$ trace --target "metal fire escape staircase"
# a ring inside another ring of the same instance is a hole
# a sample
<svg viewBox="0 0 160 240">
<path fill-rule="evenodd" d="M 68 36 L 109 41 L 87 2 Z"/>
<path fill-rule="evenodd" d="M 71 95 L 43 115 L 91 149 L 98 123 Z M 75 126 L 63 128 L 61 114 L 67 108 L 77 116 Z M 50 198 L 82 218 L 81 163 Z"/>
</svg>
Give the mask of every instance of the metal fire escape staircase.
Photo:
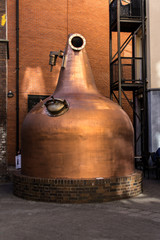
<svg viewBox="0 0 160 240">
<path fill-rule="evenodd" d="M 133 110 L 133 119 L 135 134 L 135 155 L 139 155 L 143 156 L 147 154 L 148 150 L 148 142 L 147 107 L 147 96 L 146 89 L 147 85 L 146 80 L 146 50 L 145 27 L 145 0 L 109 0 L 110 22 L 110 89 L 111 99 L 116 100 L 123 108 L 123 101 L 126 100 L 129 104 Z M 140 32 L 141 38 L 141 56 L 136 56 L 136 37 Z M 113 36 L 113 32 L 117 32 L 117 51 L 113 56 Z M 132 46 L 132 50 L 130 56 L 128 57 L 123 56 L 123 52 L 128 45 Z M 126 38 L 121 45 L 121 37 L 123 32 L 128 33 Z"/>
</svg>

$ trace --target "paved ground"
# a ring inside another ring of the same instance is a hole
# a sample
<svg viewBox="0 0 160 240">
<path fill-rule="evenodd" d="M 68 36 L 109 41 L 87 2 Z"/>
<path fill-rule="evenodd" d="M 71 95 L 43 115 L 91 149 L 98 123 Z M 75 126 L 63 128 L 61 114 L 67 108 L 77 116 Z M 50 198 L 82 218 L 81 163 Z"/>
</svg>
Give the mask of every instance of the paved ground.
<svg viewBox="0 0 160 240">
<path fill-rule="evenodd" d="M 150 179 L 152 180 L 144 179 L 144 193 L 135 198 L 107 203 L 95 204 L 61 204 L 37 202 L 24 200 L 16 197 L 12 195 L 12 184 L 10 183 L 0 185 L 0 240 L 58 240 L 98 240 L 130 240 L 134 239 L 145 240 L 160 240 L 160 180 Z"/>
</svg>

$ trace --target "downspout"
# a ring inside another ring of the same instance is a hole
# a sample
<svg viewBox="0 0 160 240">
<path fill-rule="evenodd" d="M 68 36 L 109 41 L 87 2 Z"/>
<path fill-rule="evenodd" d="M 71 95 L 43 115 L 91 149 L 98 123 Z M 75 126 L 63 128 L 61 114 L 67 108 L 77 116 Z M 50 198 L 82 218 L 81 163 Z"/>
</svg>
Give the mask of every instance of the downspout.
<svg viewBox="0 0 160 240">
<path fill-rule="evenodd" d="M 19 0 L 16 0 L 16 155 L 18 154 L 19 150 Z"/>
</svg>

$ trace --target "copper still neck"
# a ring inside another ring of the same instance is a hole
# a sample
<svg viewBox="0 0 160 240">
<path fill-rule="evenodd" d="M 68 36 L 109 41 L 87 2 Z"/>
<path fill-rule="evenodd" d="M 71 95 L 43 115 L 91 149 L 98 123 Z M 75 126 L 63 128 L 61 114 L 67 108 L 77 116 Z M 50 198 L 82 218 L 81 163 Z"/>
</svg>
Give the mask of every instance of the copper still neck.
<svg viewBox="0 0 160 240">
<path fill-rule="evenodd" d="M 85 39 L 82 35 L 78 34 L 70 34 L 68 38 L 68 41 L 65 50 L 63 58 L 63 61 L 59 77 L 57 86 L 55 91 L 54 96 L 58 94 L 59 95 L 63 90 L 63 94 L 71 94 L 73 95 L 78 93 L 79 94 L 97 94 L 98 91 L 95 84 L 94 79 L 88 59 L 85 49 L 86 40 Z"/>
</svg>

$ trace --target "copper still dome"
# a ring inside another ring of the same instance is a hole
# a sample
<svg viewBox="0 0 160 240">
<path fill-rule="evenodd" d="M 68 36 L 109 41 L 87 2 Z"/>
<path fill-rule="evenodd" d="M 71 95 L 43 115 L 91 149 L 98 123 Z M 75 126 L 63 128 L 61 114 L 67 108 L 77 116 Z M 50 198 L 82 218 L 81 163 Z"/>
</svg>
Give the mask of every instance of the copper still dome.
<svg viewBox="0 0 160 240">
<path fill-rule="evenodd" d="M 95 85 L 94 80 L 85 49 L 86 40 L 81 34 L 70 34 L 63 56 L 63 64 L 61 69 L 57 86 L 55 92 L 50 97 L 39 103 L 28 113 L 23 123 L 22 130 L 22 174 L 33 177 L 50 178 L 90 179 L 91 178 L 109 178 L 113 176 L 124 176 L 134 173 L 133 130 L 132 124 L 128 116 L 118 104 L 103 96 L 99 93 Z"/>
</svg>

